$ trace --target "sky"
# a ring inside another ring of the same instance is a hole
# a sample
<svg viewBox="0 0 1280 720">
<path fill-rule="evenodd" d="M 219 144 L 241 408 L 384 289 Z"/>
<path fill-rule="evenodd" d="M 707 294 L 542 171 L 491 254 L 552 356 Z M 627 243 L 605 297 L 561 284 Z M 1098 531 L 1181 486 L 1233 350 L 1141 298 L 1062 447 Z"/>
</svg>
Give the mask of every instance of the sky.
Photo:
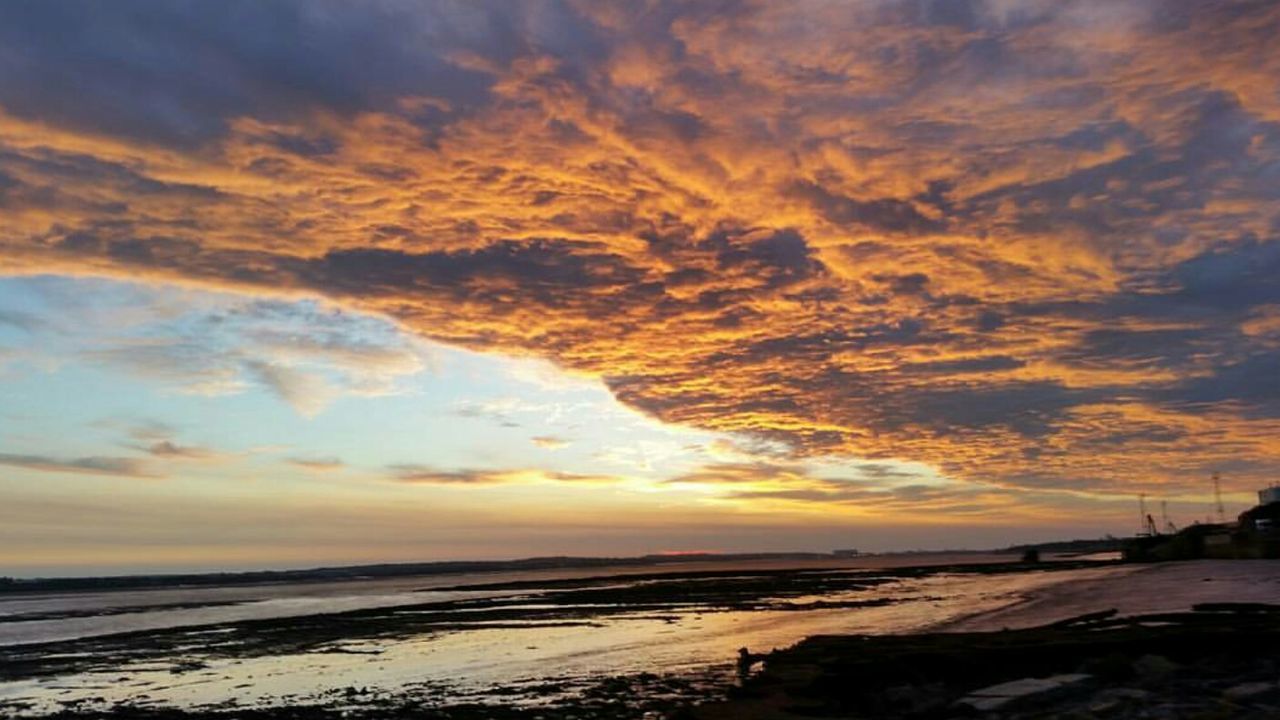
<svg viewBox="0 0 1280 720">
<path fill-rule="evenodd" d="M 1220 473 L 1228 516 L 1253 505 L 1254 491 L 1280 479 L 1280 183 L 1280 4 L 1269 2 L 990 0 L 799 2 L 73 2 L 0 3 L 0 576 L 250 568 L 559 554 L 982 547 L 1137 530 L 1139 494 L 1179 525 L 1214 517 L 1212 473 Z"/>
</svg>

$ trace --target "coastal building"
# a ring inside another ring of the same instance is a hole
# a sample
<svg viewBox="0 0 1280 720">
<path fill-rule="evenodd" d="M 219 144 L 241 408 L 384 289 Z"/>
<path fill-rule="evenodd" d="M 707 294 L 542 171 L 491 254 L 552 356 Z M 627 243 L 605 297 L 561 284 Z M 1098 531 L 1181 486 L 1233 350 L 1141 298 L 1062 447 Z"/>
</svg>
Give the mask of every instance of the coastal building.
<svg viewBox="0 0 1280 720">
<path fill-rule="evenodd" d="M 1272 486 L 1258 491 L 1259 504 L 1239 515 L 1236 523 L 1196 523 L 1177 532 L 1165 534 L 1153 531 L 1126 541 L 1123 553 L 1125 559 L 1135 561 L 1152 561 L 1206 558 L 1235 559 L 1266 558 L 1280 558 L 1280 486 Z"/>
<path fill-rule="evenodd" d="M 1253 533 L 1261 539 L 1280 540 L 1280 486 L 1274 486 L 1258 491 L 1259 499 L 1259 505 L 1246 511 L 1240 515 L 1238 524 L 1241 531 Z"/>
<path fill-rule="evenodd" d="M 1280 503 L 1280 485 L 1274 485 L 1258 491 L 1259 499 L 1259 506 L 1263 506 L 1275 503 Z"/>
</svg>

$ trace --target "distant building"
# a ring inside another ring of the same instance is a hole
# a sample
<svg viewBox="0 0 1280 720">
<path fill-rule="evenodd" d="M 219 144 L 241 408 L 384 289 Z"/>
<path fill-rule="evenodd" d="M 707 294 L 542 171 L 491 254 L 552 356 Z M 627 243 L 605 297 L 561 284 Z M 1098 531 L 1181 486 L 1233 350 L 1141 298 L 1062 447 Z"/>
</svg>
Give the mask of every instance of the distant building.
<svg viewBox="0 0 1280 720">
<path fill-rule="evenodd" d="M 861 555 L 860 551 L 856 549 L 837 549 L 832 551 L 832 555 L 839 557 L 856 557 Z"/>
<path fill-rule="evenodd" d="M 1256 507 L 1246 511 L 1239 516 L 1239 526 L 1242 531 L 1252 532 L 1264 539 L 1274 539 L 1280 536 L 1280 486 L 1272 486 L 1258 492 L 1260 504 Z"/>
<path fill-rule="evenodd" d="M 1263 506 L 1275 503 L 1280 503 L 1280 485 L 1275 485 L 1258 491 L 1259 501 L 1259 505 Z"/>
</svg>

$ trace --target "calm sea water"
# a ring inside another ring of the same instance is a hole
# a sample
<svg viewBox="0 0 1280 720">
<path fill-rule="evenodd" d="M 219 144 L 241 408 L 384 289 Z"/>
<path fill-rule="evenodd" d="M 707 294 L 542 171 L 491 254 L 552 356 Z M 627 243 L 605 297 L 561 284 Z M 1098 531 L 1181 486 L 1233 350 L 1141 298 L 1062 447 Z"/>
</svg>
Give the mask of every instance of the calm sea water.
<svg viewBox="0 0 1280 720">
<path fill-rule="evenodd" d="M 204 649 L 224 630 L 206 626 L 249 619 L 292 617 L 370 608 L 388 608 L 476 597 L 520 598 L 525 611 L 537 590 L 448 591 L 441 588 L 469 584 L 609 576 L 614 584 L 627 585 L 629 575 L 654 573 L 652 566 L 478 574 L 324 583 L 48 595 L 0 599 L 0 647 L 164 628 L 184 628 L 189 640 L 178 657 L 133 661 L 124 656 L 104 670 L 0 683 L 0 700 L 13 712 L 44 713 L 77 701 L 106 706 L 120 702 L 186 707 L 228 704 L 243 706 L 319 702 L 350 686 L 395 693 L 426 687 L 466 695 L 556 681 L 585 682 L 595 678 L 644 672 L 712 675 L 729 673 L 738 647 L 760 651 L 784 647 L 813 634 L 907 632 L 1010 604 L 1036 589 L 1058 583 L 1101 577 L 1115 571 L 1112 567 L 987 575 L 943 573 L 900 579 L 866 588 L 787 599 L 795 607 L 809 607 L 816 602 L 893 600 L 883 606 L 825 609 L 752 609 L 712 611 L 696 606 L 618 612 L 616 607 L 596 618 L 585 606 L 586 626 L 530 620 L 373 640 L 353 639 L 302 652 L 233 658 L 205 657 Z M 701 563 L 662 567 L 660 571 L 757 570 L 803 567 L 817 571 L 1007 561 L 1007 556 L 916 555 L 799 562 L 763 561 L 727 564 Z M 165 608 L 176 603 L 230 603 L 203 607 Z M 31 620 L 52 612 L 77 616 Z"/>
</svg>

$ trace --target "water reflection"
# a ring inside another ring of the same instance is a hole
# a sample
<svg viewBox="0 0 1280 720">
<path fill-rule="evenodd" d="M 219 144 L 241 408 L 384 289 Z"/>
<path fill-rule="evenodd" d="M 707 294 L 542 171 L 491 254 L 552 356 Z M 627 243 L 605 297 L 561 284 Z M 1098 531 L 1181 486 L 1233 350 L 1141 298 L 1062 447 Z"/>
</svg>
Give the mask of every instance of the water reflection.
<svg viewBox="0 0 1280 720">
<path fill-rule="evenodd" d="M 92 670 L 0 683 L 0 701 L 26 713 L 47 713 L 66 706 L 110 706 L 122 702 L 184 707 L 205 706 L 325 703 L 365 688 L 384 693 L 415 693 L 434 699 L 501 697 L 504 702 L 540 703 L 605 677 L 649 672 L 681 674 L 708 683 L 731 679 L 737 650 L 745 645 L 755 652 L 783 647 L 814 634 L 903 632 L 923 628 L 955 617 L 998 607 L 1047 584 L 1097 577 L 1115 570 L 1104 568 L 999 574 L 938 574 L 915 577 L 881 578 L 864 586 L 823 592 L 800 592 L 790 585 L 782 598 L 766 594 L 725 602 L 687 601 L 688 578 L 610 584 L 575 590 L 479 590 L 413 594 L 416 603 L 429 599 L 460 601 L 446 611 L 419 606 L 381 613 L 374 620 L 428 618 L 431 624 L 398 633 L 334 638 L 293 651 L 235 654 L 237 627 L 197 628 L 179 632 L 180 638 L 162 657 L 138 657 L 127 644 Z M 639 593 L 653 601 L 640 608 L 617 602 L 576 602 L 577 594 L 596 595 L 603 589 Z M 818 573 L 805 580 L 821 587 L 836 574 Z M 278 598 L 257 604 L 298 603 L 300 598 Z M 740 586 L 755 587 L 760 577 L 747 574 Z M 330 607 L 342 607 L 343 599 L 329 596 Z M 856 603 L 859 607 L 828 607 L 834 603 Z M 381 602 L 378 596 L 364 596 L 362 602 Z M 492 600 L 469 608 L 466 602 Z M 721 587 L 735 585 L 719 577 Z"/>
</svg>

